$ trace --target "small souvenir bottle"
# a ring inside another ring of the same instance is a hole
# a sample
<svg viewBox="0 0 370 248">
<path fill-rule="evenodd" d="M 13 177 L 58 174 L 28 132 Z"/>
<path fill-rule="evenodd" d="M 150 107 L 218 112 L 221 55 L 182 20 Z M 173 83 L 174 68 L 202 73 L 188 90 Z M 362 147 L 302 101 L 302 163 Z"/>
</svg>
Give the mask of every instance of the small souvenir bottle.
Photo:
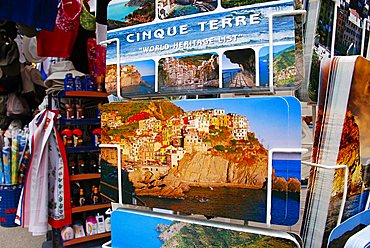
<svg viewBox="0 0 370 248">
<path fill-rule="evenodd" d="M 80 194 L 79 199 L 79 206 L 81 206 L 85 205 L 86 200 L 84 194 L 84 192 L 82 188 L 80 188 L 80 192 L 79 196 Z"/>
</svg>

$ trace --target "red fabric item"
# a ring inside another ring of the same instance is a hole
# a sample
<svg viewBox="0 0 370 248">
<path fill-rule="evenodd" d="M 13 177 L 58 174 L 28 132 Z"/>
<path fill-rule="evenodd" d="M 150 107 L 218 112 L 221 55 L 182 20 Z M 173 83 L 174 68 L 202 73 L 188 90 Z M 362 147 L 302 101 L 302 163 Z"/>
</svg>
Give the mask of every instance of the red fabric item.
<svg viewBox="0 0 370 248">
<path fill-rule="evenodd" d="M 57 27 L 54 28 L 54 33 L 46 30 L 42 30 L 38 33 L 37 38 L 37 52 L 38 56 L 43 57 L 48 57 L 69 58 L 75 43 L 78 33 L 79 26 L 79 22 L 77 22 L 73 30 L 69 32 L 64 32 Z"/>
<path fill-rule="evenodd" d="M 61 220 L 56 220 L 52 218 L 49 217 L 48 221 L 50 225 L 54 228 L 61 228 L 67 225 L 71 225 L 72 223 L 72 214 L 70 192 L 70 181 L 68 167 L 67 155 L 63 141 L 58 131 L 56 131 L 56 134 L 58 146 L 62 157 L 63 162 L 65 166 L 63 167 L 64 171 L 64 177 L 63 175 L 64 185 L 64 208 L 65 218 Z M 57 117 L 58 115 L 54 116 Z"/>
<path fill-rule="evenodd" d="M 61 30 L 65 32 L 68 32 L 73 30 L 76 24 L 76 22 L 80 22 L 80 14 L 82 9 L 82 5 L 80 1 L 78 0 L 70 1 L 72 0 L 61 0 L 62 6 L 59 8 L 55 23 L 57 27 Z"/>
</svg>

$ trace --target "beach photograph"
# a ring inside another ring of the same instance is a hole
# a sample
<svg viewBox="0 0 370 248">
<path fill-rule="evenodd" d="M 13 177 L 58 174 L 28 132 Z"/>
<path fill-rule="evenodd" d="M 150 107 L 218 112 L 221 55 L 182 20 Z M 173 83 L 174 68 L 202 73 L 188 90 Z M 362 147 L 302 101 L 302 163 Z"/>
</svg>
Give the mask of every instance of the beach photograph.
<svg viewBox="0 0 370 248">
<path fill-rule="evenodd" d="M 266 222 L 267 180 L 267 170 L 268 150 L 275 147 L 300 147 L 300 136 L 292 135 L 287 130 L 288 125 L 299 132 L 300 128 L 296 123 L 300 122 L 299 109 L 289 111 L 289 106 L 283 98 L 272 98 L 172 101 L 141 101 L 105 104 L 102 108 L 102 143 L 119 144 L 122 148 L 122 161 L 124 183 L 122 192 L 134 195 L 140 205 L 178 211 L 187 214 L 197 214 Z M 272 197 L 272 222 L 287 225 L 294 225 L 299 217 L 300 173 L 300 158 L 289 154 L 278 154 L 273 156 Z M 113 149 L 102 149 L 102 162 L 113 167 L 117 164 L 117 152 Z M 102 173 L 102 181 L 106 184 L 114 185 L 117 181 L 116 176 L 106 170 L 109 174 Z M 273 126 L 269 125 L 273 121 Z"/>
<path fill-rule="evenodd" d="M 109 4 L 107 10 L 107 24 L 108 30 L 116 29 L 118 28 L 130 26 L 142 23 L 145 23 L 153 21 L 155 17 L 155 0 L 112 0 Z"/>
<path fill-rule="evenodd" d="M 158 0 L 158 17 L 161 19 L 165 19 L 196 14 L 215 10 L 217 7 L 217 0 L 205 0 L 201 1 L 193 0 Z"/>
<path fill-rule="evenodd" d="M 152 60 L 144 60 L 146 61 L 141 61 L 126 63 L 122 63 L 120 67 L 120 77 L 121 93 L 122 95 L 129 94 L 141 94 L 154 93 L 155 83 L 155 62 Z M 116 94 L 117 90 L 117 67 L 115 64 L 107 66 L 105 87 L 107 92 L 111 94 Z"/>
<path fill-rule="evenodd" d="M 169 57 L 160 59 L 158 63 L 158 77 L 159 91 L 170 91 L 193 90 L 200 90 L 208 88 L 217 88 L 219 85 L 219 75 L 218 71 L 219 65 L 219 57 L 217 53 L 207 53 L 203 54 L 181 56 Z"/>
<path fill-rule="evenodd" d="M 215 248 L 224 247 L 232 248 L 249 247 L 270 247 L 289 248 L 296 247 L 293 241 L 286 239 L 239 231 L 229 230 L 229 229 L 177 221 L 172 221 L 167 219 L 154 216 L 149 216 L 144 213 L 133 213 L 122 210 L 118 210 L 113 213 L 112 225 L 116 232 L 112 232 L 112 247 L 168 248 L 179 247 L 211 247 Z"/>
<path fill-rule="evenodd" d="M 255 86 L 255 77 L 256 73 L 255 62 L 255 52 L 251 47 L 246 49 L 242 49 L 225 51 L 222 58 L 222 76 L 223 88 L 237 88 L 250 87 Z"/>
</svg>

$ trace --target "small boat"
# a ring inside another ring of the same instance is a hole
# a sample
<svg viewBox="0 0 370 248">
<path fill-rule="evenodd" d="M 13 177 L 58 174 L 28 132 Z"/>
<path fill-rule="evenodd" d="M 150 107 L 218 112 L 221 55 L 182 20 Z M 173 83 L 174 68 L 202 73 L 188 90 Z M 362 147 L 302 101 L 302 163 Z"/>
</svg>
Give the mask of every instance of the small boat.
<svg viewBox="0 0 370 248">
<path fill-rule="evenodd" d="M 210 200 L 204 197 L 201 198 L 197 200 L 200 201 L 198 202 L 205 203 L 209 201 Z"/>
</svg>

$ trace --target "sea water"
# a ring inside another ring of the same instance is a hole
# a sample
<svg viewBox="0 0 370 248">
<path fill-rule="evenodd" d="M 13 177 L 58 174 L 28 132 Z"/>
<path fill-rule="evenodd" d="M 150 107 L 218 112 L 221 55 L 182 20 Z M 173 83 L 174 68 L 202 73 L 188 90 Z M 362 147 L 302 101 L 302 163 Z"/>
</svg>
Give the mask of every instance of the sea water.
<svg viewBox="0 0 370 248">
<path fill-rule="evenodd" d="M 124 22 L 126 17 L 140 7 L 136 6 L 126 6 L 124 5 L 130 1 L 126 1 L 128 2 L 124 2 L 112 4 L 108 6 L 108 19 L 110 20 L 114 20 Z"/>
</svg>

